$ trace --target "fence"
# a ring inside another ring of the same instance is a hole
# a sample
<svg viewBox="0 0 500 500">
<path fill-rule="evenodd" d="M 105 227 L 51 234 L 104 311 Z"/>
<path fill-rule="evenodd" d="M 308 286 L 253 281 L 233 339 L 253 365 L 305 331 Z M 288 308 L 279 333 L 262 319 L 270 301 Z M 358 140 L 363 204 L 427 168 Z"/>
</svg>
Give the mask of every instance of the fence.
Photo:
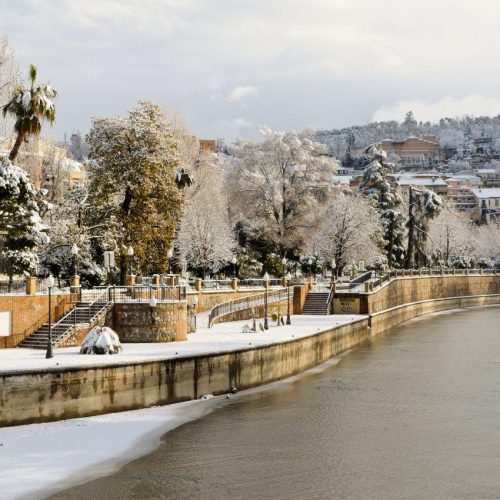
<svg viewBox="0 0 500 500">
<path fill-rule="evenodd" d="M 407 270 L 394 270 L 386 273 L 381 276 L 374 278 L 370 281 L 373 289 L 379 288 L 393 279 L 400 277 L 436 276 L 448 276 L 455 275 L 453 276 L 482 275 L 498 275 L 498 271 L 496 268 L 488 269 L 437 269 L 427 268 L 429 269 Z"/>
<path fill-rule="evenodd" d="M 3 294 L 11 293 L 14 294 L 24 294 L 26 291 L 25 280 L 15 280 L 11 281 L 7 280 L 0 280 L 0 293 Z"/>
<path fill-rule="evenodd" d="M 103 290 L 108 290 L 109 301 L 122 303 L 129 302 L 146 302 L 154 298 L 159 302 L 169 302 L 182 301 L 186 300 L 187 290 L 186 286 L 148 285 L 150 286 L 140 285 L 133 286 L 121 286 L 99 287 L 87 290 L 81 290 L 81 302 L 89 302 L 94 300 L 101 294 Z"/>
<path fill-rule="evenodd" d="M 262 294 L 246 297 L 222 303 L 217 305 L 210 311 L 208 325 L 211 327 L 215 319 L 226 314 L 245 310 L 265 305 L 266 297 L 266 293 L 262 293 Z M 267 302 L 268 304 L 285 300 L 289 297 L 289 288 L 284 288 L 286 289 L 274 290 L 267 293 Z"/>
</svg>

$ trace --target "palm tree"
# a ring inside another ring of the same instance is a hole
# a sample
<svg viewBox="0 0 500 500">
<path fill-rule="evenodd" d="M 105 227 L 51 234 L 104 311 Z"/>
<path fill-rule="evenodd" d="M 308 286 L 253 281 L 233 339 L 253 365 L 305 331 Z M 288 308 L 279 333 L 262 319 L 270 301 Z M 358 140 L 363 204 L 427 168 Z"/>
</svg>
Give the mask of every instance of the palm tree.
<svg viewBox="0 0 500 500">
<path fill-rule="evenodd" d="M 8 158 L 13 162 L 17 157 L 21 144 L 28 135 L 39 135 L 41 130 L 41 120 L 46 119 L 52 124 L 55 119 L 55 106 L 53 100 L 58 93 L 47 84 L 35 85 L 37 73 L 37 69 L 34 65 L 30 65 L 29 70 L 29 74 L 30 86 L 19 86 L 15 89 L 11 100 L 3 106 L 2 110 L 4 118 L 8 114 L 13 115 L 16 119 L 14 127 L 18 135 Z"/>
</svg>

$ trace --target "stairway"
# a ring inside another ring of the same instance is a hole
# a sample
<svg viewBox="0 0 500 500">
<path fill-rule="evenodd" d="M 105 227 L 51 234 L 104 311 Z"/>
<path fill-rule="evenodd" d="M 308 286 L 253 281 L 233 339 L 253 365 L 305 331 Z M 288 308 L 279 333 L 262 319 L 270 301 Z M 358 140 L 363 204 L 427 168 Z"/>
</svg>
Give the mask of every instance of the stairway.
<svg viewBox="0 0 500 500">
<path fill-rule="evenodd" d="M 55 348 L 70 334 L 75 326 L 88 325 L 90 327 L 94 326 L 100 314 L 109 308 L 112 303 L 103 297 L 101 300 L 97 300 L 91 303 L 78 302 L 65 316 L 58 321 L 52 324 L 52 344 Z M 22 341 L 18 346 L 22 348 L 42 349 L 46 349 L 48 341 L 49 325 L 45 323 L 33 333 Z"/>
<path fill-rule="evenodd" d="M 328 314 L 327 307 L 327 303 L 329 295 L 329 292 L 320 292 L 310 291 L 307 295 L 301 314 L 306 315 L 324 315 Z"/>
</svg>

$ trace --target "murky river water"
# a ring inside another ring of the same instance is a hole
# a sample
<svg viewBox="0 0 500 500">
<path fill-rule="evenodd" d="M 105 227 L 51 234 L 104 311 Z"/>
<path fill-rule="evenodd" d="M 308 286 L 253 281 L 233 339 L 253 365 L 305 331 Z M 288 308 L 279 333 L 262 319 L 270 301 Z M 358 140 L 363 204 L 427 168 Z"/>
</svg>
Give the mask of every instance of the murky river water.
<svg viewBox="0 0 500 500">
<path fill-rule="evenodd" d="M 222 402 L 219 408 L 204 418 L 178 428 L 165 436 L 159 450 L 125 466 L 115 474 L 60 493 L 54 497 L 62 499 L 239 498 L 327 499 L 332 498 L 500 498 L 500 308 L 484 308 L 436 316 L 408 323 L 379 338 L 353 349 L 338 365 L 266 391 Z"/>
</svg>

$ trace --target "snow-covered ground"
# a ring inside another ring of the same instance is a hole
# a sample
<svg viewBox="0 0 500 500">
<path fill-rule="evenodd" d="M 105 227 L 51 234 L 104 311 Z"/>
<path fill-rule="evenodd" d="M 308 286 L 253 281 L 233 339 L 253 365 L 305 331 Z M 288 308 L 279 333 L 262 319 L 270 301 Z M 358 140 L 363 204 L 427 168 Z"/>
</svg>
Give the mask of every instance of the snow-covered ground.
<svg viewBox="0 0 500 500">
<path fill-rule="evenodd" d="M 155 449 L 158 445 L 163 434 L 188 421 L 201 417 L 226 401 L 225 396 L 159 407 L 48 423 L 0 428 L 0 480 L 2 500 L 17 498 L 39 498 L 82 482 L 110 474 L 124 464 Z M 196 333 L 189 336 L 188 341 L 162 344 L 124 344 L 124 353 L 108 356 L 80 355 L 77 348 L 56 349 L 53 360 L 45 360 L 43 351 L 23 349 L 5 349 L 0 351 L 0 364 L 3 370 L 19 370 L 129 362 L 224 351 L 264 345 L 312 335 L 333 326 L 363 317 L 358 315 L 329 316 L 292 316 L 292 325 L 278 327 L 271 324 L 268 332 L 241 333 L 242 328 L 249 321 L 242 321 L 215 325 L 212 329 L 202 328 Z M 230 397 L 234 398 L 243 397 L 246 393 L 267 389 L 257 388 Z M 326 364 L 339 362 L 337 357 Z M 288 382 L 282 381 L 265 387 Z"/>
<path fill-rule="evenodd" d="M 342 315 L 316 316 L 298 315 L 291 318 L 292 326 L 276 326 L 269 320 L 270 329 L 264 332 L 260 331 L 248 333 L 242 333 L 242 329 L 245 324 L 251 326 L 251 321 L 242 321 L 217 324 L 210 329 L 206 328 L 199 328 L 197 332 L 188 336 L 188 341 L 164 343 L 138 344 L 123 344 L 123 353 L 113 355 L 79 355 L 79 348 L 74 347 L 66 348 L 59 348 L 54 350 L 54 358 L 45 360 L 45 351 L 30 349 L 0 349 L 0 373 L 19 371 L 46 369 L 57 369 L 67 367 L 81 367 L 117 364 L 175 358 L 177 359 L 188 356 L 232 351 L 246 348 L 263 346 L 312 335 L 322 330 L 363 317 L 362 315 Z"/>
</svg>

